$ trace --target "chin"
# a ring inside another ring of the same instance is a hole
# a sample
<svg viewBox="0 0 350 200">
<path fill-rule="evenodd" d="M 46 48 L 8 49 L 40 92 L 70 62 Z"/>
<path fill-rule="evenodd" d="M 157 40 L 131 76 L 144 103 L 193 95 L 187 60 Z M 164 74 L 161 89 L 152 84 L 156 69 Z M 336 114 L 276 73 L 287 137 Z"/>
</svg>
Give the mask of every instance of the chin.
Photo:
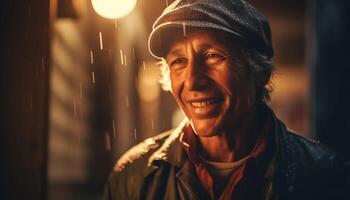
<svg viewBox="0 0 350 200">
<path fill-rule="evenodd" d="M 203 137 L 210 137 L 215 136 L 219 133 L 221 132 L 220 129 L 219 123 L 217 118 L 213 118 L 209 119 L 195 119 L 191 121 L 191 125 L 193 130 L 198 136 Z"/>
</svg>

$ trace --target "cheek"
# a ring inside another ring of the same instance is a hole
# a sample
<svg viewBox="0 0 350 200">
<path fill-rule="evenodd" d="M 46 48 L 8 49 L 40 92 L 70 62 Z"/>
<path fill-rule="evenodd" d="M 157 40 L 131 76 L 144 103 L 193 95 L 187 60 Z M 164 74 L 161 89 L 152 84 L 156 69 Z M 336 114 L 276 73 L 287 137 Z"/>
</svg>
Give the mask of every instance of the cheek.
<svg viewBox="0 0 350 200">
<path fill-rule="evenodd" d="M 183 85 L 183 84 L 180 77 L 178 76 L 180 75 L 175 75 L 174 73 L 170 73 L 171 90 L 172 95 L 173 95 L 177 102 L 177 103 L 181 103 L 181 93 Z"/>
<path fill-rule="evenodd" d="M 232 97 L 236 93 L 235 90 L 236 87 L 238 82 L 237 77 L 236 79 L 235 74 L 228 70 L 221 70 L 219 71 L 214 71 L 210 72 L 209 77 L 210 75 L 211 79 L 215 81 L 219 87 L 223 89 L 225 93 Z"/>
</svg>

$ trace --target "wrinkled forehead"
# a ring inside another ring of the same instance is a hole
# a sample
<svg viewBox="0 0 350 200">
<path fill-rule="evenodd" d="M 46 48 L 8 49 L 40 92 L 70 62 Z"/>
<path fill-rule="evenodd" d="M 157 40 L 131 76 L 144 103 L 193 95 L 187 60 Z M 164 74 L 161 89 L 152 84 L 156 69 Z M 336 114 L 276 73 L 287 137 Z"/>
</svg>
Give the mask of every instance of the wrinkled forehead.
<svg viewBox="0 0 350 200">
<path fill-rule="evenodd" d="M 187 28 L 186 30 L 178 28 L 169 28 L 163 30 L 160 34 L 160 39 L 162 40 L 161 53 L 162 57 L 166 57 L 172 50 L 178 46 L 190 41 L 198 44 L 210 46 L 211 45 L 215 46 L 219 46 L 224 49 L 228 51 L 234 51 L 242 47 L 242 42 L 235 38 L 231 35 L 222 31 L 211 29 Z"/>
</svg>

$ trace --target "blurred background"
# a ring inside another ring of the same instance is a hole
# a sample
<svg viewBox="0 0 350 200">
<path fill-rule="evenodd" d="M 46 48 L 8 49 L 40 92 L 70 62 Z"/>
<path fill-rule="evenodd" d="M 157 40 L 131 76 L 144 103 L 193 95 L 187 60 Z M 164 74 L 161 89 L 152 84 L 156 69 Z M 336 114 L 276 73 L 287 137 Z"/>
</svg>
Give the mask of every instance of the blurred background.
<svg viewBox="0 0 350 200">
<path fill-rule="evenodd" d="M 100 199 L 106 179 L 118 157 L 130 147 L 149 137 L 174 127 L 183 116 L 169 92 L 163 92 L 159 84 L 160 72 L 155 60 L 148 52 L 147 41 L 153 22 L 162 11 L 172 0 L 3 0 L 1 4 L 1 163 L 1 199 L 47 199 L 51 200 Z M 350 43 L 347 34 L 349 30 L 349 3 L 345 0 L 328 1 L 324 0 L 248 0 L 269 19 L 272 31 L 276 71 L 271 81 L 273 89 L 270 105 L 279 117 L 289 128 L 304 136 L 318 140 L 330 146 L 349 158 L 349 101 L 350 81 L 348 60 Z"/>
</svg>

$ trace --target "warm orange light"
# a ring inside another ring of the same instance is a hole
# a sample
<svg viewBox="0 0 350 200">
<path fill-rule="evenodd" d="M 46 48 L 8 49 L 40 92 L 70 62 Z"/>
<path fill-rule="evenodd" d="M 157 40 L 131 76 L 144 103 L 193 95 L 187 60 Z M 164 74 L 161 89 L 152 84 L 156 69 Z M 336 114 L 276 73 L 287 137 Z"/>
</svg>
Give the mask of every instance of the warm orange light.
<svg viewBox="0 0 350 200">
<path fill-rule="evenodd" d="M 92 0 L 92 5 L 94 9 L 97 13 L 103 17 L 110 19 L 115 19 L 123 17 L 127 15 L 136 7 L 137 1 L 138 0 Z"/>
<path fill-rule="evenodd" d="M 141 100 L 146 103 L 150 103 L 154 102 L 159 98 L 161 90 L 160 87 L 159 80 L 158 82 L 160 75 L 160 71 L 158 66 L 149 64 L 146 69 L 146 63 L 143 63 L 143 66 L 139 68 L 138 79 L 138 93 Z"/>
</svg>

